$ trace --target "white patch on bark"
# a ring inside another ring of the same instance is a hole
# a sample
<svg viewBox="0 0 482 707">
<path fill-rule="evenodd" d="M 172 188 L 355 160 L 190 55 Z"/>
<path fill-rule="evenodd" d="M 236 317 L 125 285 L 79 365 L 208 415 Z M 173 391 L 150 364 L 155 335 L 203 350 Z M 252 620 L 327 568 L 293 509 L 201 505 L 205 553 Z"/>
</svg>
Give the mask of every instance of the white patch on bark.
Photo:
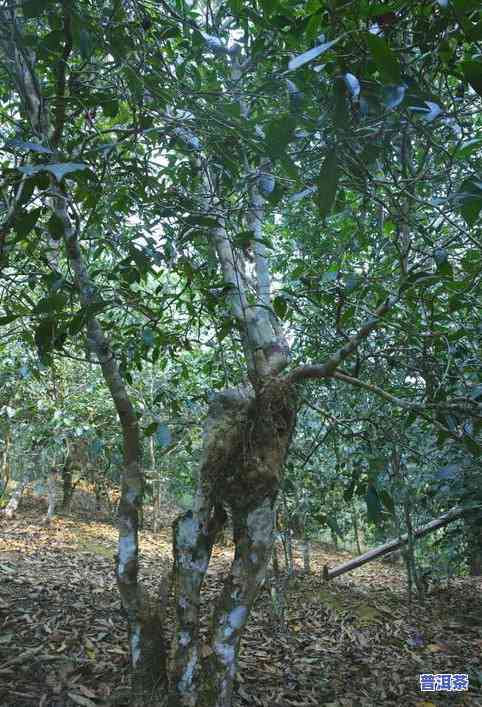
<svg viewBox="0 0 482 707">
<path fill-rule="evenodd" d="M 132 628 L 130 641 L 131 645 L 132 667 L 135 668 L 141 657 L 141 631 L 140 626 L 136 625 L 133 629 Z"/>
<path fill-rule="evenodd" d="M 192 560 L 189 563 L 189 568 L 202 573 L 206 571 L 208 566 L 208 564 L 207 560 L 200 560 L 196 561 Z"/>
<path fill-rule="evenodd" d="M 267 545 L 271 543 L 274 521 L 274 513 L 271 507 L 270 500 L 266 499 L 263 504 L 247 515 L 247 524 L 248 532 L 254 544 Z"/>
<path fill-rule="evenodd" d="M 135 558 L 136 542 L 133 533 L 130 533 L 126 535 L 121 535 L 119 539 L 119 558 L 118 571 L 121 576 L 125 570 L 126 565 L 128 561 Z"/>
<path fill-rule="evenodd" d="M 182 694 L 190 688 L 193 682 L 194 674 L 195 670 L 198 660 L 198 654 L 196 649 L 194 648 L 190 659 L 187 664 L 180 681 L 177 685 L 179 692 Z"/>
<path fill-rule="evenodd" d="M 179 600 L 179 605 L 182 609 L 186 609 L 188 606 L 188 601 L 186 597 L 185 596 L 181 596 Z"/>
<path fill-rule="evenodd" d="M 214 644 L 214 650 L 220 659 L 222 663 L 227 666 L 231 666 L 234 664 L 235 656 L 235 651 L 234 646 L 226 643 L 216 642 Z"/>
<path fill-rule="evenodd" d="M 137 491 L 134 489 L 128 489 L 125 496 L 128 503 L 134 503 L 138 495 Z"/>
<path fill-rule="evenodd" d="M 181 631 L 179 635 L 179 644 L 184 647 L 186 647 L 191 641 L 191 635 L 186 631 Z"/>
<path fill-rule="evenodd" d="M 253 552 L 253 553 L 250 554 L 250 559 L 253 564 L 256 564 L 258 560 L 257 554 Z"/>
<path fill-rule="evenodd" d="M 247 608 L 243 606 L 238 606 L 231 611 L 228 616 L 228 622 L 233 629 L 239 629 L 243 624 L 245 620 L 247 613 Z"/>
<path fill-rule="evenodd" d="M 199 532 L 199 524 L 195 518 L 185 518 L 180 521 L 177 527 L 177 541 L 179 548 L 184 548 L 184 549 L 193 547 L 196 543 Z"/>
</svg>

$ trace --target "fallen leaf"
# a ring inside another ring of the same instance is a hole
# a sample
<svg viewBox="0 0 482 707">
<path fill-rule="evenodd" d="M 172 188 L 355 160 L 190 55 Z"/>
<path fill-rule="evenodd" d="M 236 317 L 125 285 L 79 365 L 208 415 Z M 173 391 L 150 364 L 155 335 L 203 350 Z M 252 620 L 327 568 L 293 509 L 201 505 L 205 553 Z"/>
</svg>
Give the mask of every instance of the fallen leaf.
<svg viewBox="0 0 482 707">
<path fill-rule="evenodd" d="M 73 702 L 78 705 L 82 707 L 98 707 L 93 701 L 86 697 L 84 697 L 75 693 L 69 692 L 68 695 Z"/>
</svg>

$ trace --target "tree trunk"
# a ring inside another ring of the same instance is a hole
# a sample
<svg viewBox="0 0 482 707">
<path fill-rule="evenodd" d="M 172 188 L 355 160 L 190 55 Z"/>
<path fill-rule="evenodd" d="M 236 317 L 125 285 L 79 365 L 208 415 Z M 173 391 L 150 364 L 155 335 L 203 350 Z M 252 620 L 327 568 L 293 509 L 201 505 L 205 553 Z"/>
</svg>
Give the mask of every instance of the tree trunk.
<svg viewBox="0 0 482 707">
<path fill-rule="evenodd" d="M 10 432 L 6 432 L 4 440 L 4 448 L 2 454 L 0 466 L 1 472 L 0 472 L 2 481 L 3 483 L 1 491 L 2 495 L 5 495 L 10 479 L 10 462 L 9 455 L 11 439 L 11 435 Z"/>
<path fill-rule="evenodd" d="M 15 515 L 21 500 L 23 493 L 28 485 L 32 480 L 32 473 L 30 469 L 24 472 L 22 477 L 18 483 L 7 504 L 4 509 L 4 513 L 7 519 L 12 519 Z"/>
<path fill-rule="evenodd" d="M 177 622 L 169 707 L 230 707 L 241 638 L 255 599 L 264 582 L 272 548 L 274 524 L 274 505 L 280 482 L 283 465 L 295 422 L 295 404 L 292 389 L 279 382 L 268 384 L 254 395 L 249 389 L 225 391 L 217 396 L 211 405 L 204 433 L 204 448 L 198 487 L 193 509 L 176 521 L 174 528 L 174 542 Z M 214 542 L 226 521 L 227 515 L 220 503 L 226 504 L 232 514 L 235 554 L 230 573 L 217 600 L 212 621 L 208 645 L 201 646 L 199 638 L 199 619 L 200 593 Z"/>
<path fill-rule="evenodd" d="M 466 532 L 468 551 L 468 562 L 470 575 L 478 577 L 482 576 L 482 513 L 480 510 L 469 514 L 466 523 Z"/>
<path fill-rule="evenodd" d="M 244 509 L 233 513 L 233 533 L 235 545 L 235 555 L 230 574 L 227 579 L 217 603 L 212 620 L 210 652 L 203 662 L 203 685 L 200 707 L 230 707 L 232 699 L 232 694 L 241 638 L 255 600 L 265 581 L 266 572 L 272 549 L 274 522 L 273 499 L 267 497 L 251 511 Z"/>
<path fill-rule="evenodd" d="M 74 489 L 73 480 L 73 463 L 69 453 L 62 468 L 62 499 L 61 508 L 63 512 L 70 513 Z"/>
<path fill-rule="evenodd" d="M 139 516 L 142 506 L 144 479 L 141 465 L 142 447 L 137 415 L 113 352 L 98 320 L 93 317 L 87 321 L 87 339 L 90 349 L 95 353 L 118 416 L 123 438 L 123 458 L 121 495 L 118 512 L 119 536 L 116 570 L 117 584 L 123 607 L 127 617 L 129 636 L 133 697 L 141 704 L 161 704 L 166 687 L 165 653 L 161 625 L 161 617 L 159 607 L 142 590 L 138 582 L 138 542 Z M 96 304 L 98 295 L 85 266 L 77 238 L 77 233 L 67 210 L 65 195 L 52 179 L 53 207 L 56 215 L 63 225 L 63 238 L 67 257 L 73 271 L 82 306 L 89 310 Z"/>
<path fill-rule="evenodd" d="M 311 547 L 309 538 L 305 534 L 302 541 L 302 548 L 303 562 L 304 574 L 311 574 Z"/>
<path fill-rule="evenodd" d="M 158 533 L 161 526 L 160 518 L 161 510 L 161 487 L 160 472 L 156 468 L 156 459 L 154 441 L 154 437 L 151 435 L 149 439 L 149 455 L 152 478 L 153 478 L 153 532 Z"/>
<path fill-rule="evenodd" d="M 57 477 L 57 470 L 54 466 L 50 471 L 48 475 L 47 482 L 48 502 L 48 506 L 47 513 L 45 518 L 45 522 L 48 526 L 50 524 L 55 514 L 56 499 L 57 495 L 56 491 Z"/>
<path fill-rule="evenodd" d="M 351 509 L 352 521 L 353 525 L 355 542 L 356 542 L 357 551 L 361 556 L 361 547 L 360 543 L 359 532 L 357 512 L 354 502 L 352 500 Z"/>
</svg>

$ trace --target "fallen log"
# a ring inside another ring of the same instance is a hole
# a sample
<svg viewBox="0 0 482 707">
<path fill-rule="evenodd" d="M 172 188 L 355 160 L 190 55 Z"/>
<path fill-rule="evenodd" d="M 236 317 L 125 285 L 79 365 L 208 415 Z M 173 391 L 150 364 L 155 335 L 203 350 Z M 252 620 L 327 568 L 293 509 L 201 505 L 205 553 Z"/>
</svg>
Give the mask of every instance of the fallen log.
<svg viewBox="0 0 482 707">
<path fill-rule="evenodd" d="M 326 564 L 323 569 L 323 579 L 328 580 L 341 575 L 377 558 L 390 553 L 398 549 L 408 542 L 408 535 L 404 534 L 398 539 L 390 541 L 361 555 L 330 570 Z M 457 507 L 455 507 L 438 518 L 423 526 L 413 531 L 414 537 L 421 537 L 434 531 L 461 517 L 468 510 Z"/>
</svg>

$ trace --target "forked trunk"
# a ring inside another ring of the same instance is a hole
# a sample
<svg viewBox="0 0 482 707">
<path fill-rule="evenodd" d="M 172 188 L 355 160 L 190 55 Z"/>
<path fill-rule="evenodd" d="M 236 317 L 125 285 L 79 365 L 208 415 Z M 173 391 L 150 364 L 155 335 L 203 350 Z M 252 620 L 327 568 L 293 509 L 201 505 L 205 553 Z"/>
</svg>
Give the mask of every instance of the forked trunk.
<svg viewBox="0 0 482 707">
<path fill-rule="evenodd" d="M 230 707 L 241 639 L 255 599 L 264 583 L 273 545 L 274 519 L 274 506 L 280 482 L 284 460 L 290 443 L 295 421 L 295 399 L 291 387 L 274 380 L 255 394 L 247 389 L 225 391 L 217 396 L 211 407 L 205 430 L 204 450 L 197 493 L 193 509 L 176 521 L 174 531 L 177 624 L 169 707 Z M 202 645 L 199 636 L 200 595 L 215 539 L 228 517 L 220 504 L 226 505 L 232 513 L 235 554 L 231 569 L 214 609 L 208 643 Z"/>
</svg>

